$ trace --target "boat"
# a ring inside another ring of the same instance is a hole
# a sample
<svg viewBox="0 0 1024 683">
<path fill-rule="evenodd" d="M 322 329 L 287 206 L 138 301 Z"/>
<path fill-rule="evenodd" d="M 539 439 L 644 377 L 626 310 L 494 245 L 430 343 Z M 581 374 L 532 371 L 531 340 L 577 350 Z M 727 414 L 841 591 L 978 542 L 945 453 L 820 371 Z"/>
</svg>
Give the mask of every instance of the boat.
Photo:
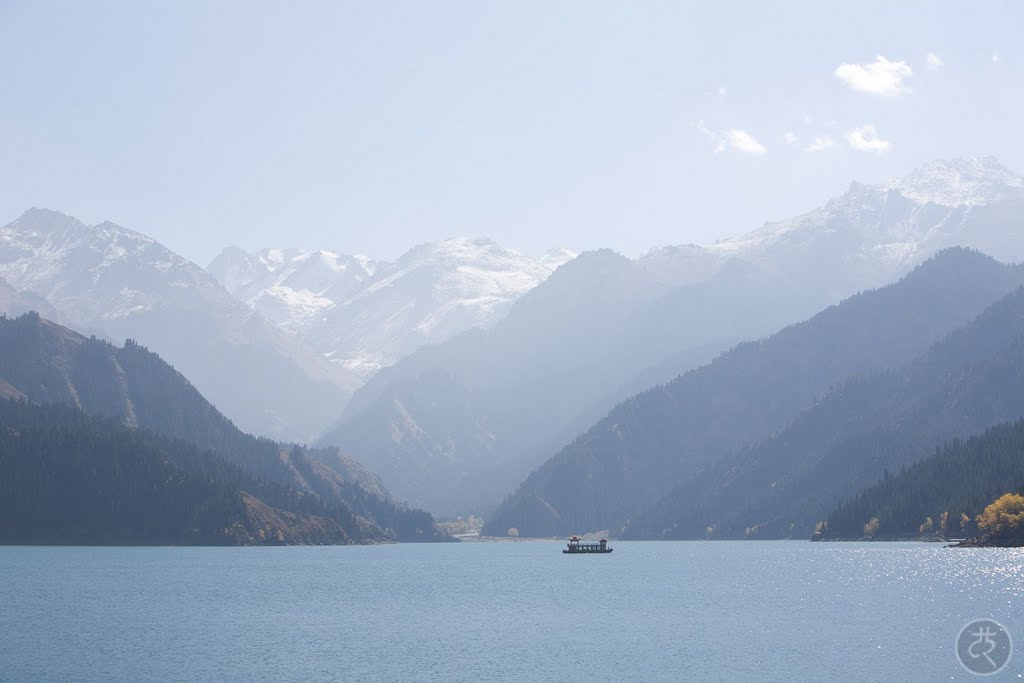
<svg viewBox="0 0 1024 683">
<path fill-rule="evenodd" d="M 608 540 L 602 539 L 598 542 L 584 542 L 574 535 L 569 541 L 566 548 L 562 552 L 566 554 L 612 553 L 613 549 L 607 546 Z"/>
</svg>

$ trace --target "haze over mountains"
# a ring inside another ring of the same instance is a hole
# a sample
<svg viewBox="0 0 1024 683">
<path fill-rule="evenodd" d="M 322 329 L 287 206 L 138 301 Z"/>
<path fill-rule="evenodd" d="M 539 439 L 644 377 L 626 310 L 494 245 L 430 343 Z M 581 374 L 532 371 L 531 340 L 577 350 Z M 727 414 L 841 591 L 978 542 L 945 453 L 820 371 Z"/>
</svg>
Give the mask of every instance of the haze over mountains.
<svg viewBox="0 0 1024 683">
<path fill-rule="evenodd" d="M 362 455 L 400 495 L 442 512 L 464 511 L 487 503 L 632 393 L 694 368 L 738 340 L 757 338 L 810 315 L 858 291 L 891 282 L 940 249 L 952 245 L 969 245 L 1011 262 L 1024 257 L 1024 242 L 1008 227 L 1024 207 L 1023 181 L 990 158 L 932 162 L 903 178 L 874 187 L 854 183 L 845 194 L 808 213 L 708 247 L 690 246 L 658 249 L 633 261 L 608 251 L 584 253 L 514 304 L 508 316 L 487 331 L 468 333 L 417 352 L 374 376 L 354 397 L 338 424 L 321 440 Z"/>
<path fill-rule="evenodd" d="M 266 317 L 303 336 L 334 362 L 365 378 L 425 344 L 441 342 L 464 330 L 491 325 L 505 314 L 512 302 L 544 280 L 553 270 L 576 255 L 565 249 L 551 251 L 538 261 L 497 245 L 492 240 L 456 238 L 417 246 L 392 263 L 379 263 L 363 256 L 350 256 L 331 251 L 305 251 L 294 249 L 266 249 L 251 255 L 236 247 L 225 249 L 207 268 L 227 290 Z"/>
<path fill-rule="evenodd" d="M 771 516 L 726 525 L 727 516 L 749 506 L 755 493 L 774 496 L 786 466 L 804 456 L 817 459 L 836 438 L 836 427 L 815 432 L 825 443 L 801 449 L 783 440 L 755 476 L 743 479 L 746 487 L 726 487 L 723 482 L 741 477 L 734 469 L 754 456 L 736 453 L 746 446 L 768 440 L 807 410 L 812 411 L 833 386 L 863 375 L 881 372 L 908 363 L 949 332 L 969 321 L 990 303 L 1024 283 L 1024 268 L 1002 265 L 977 253 L 957 249 L 944 251 L 894 285 L 860 294 L 765 339 L 737 346 L 708 365 L 634 397 L 620 405 L 587 432 L 534 472 L 489 520 L 494 529 L 513 526 L 530 535 L 560 534 L 567 528 L 601 528 L 602 522 L 619 533 L 629 524 L 629 534 L 702 538 L 708 524 L 719 524 L 722 534 L 777 521 Z M 683 514 L 706 499 L 716 513 Z M 782 501 L 795 501 L 798 492 L 778 490 Z"/>
<path fill-rule="evenodd" d="M 196 386 L 245 430 L 281 438 L 307 439 L 337 414 L 359 382 L 355 376 L 327 360 L 298 337 L 287 334 L 229 295 L 207 272 L 144 235 L 110 223 L 88 226 L 67 215 L 34 208 L 0 230 L 0 276 L 16 289 L 43 298 L 55 310 L 58 321 L 77 330 L 119 342 L 132 337 L 160 354 L 190 378 Z"/>
<path fill-rule="evenodd" d="M 808 537 L 816 522 L 825 520 L 836 504 L 881 478 L 886 470 L 894 472 L 923 458 L 943 442 L 978 434 L 997 424 L 1019 420 L 1024 412 L 1024 290 L 1018 289 L 992 304 L 966 326 L 954 331 L 910 363 L 894 371 L 860 377 L 836 388 L 779 433 L 737 455 L 730 473 L 718 477 L 713 488 L 718 501 L 732 500 L 728 513 L 713 510 L 714 503 L 701 496 L 702 518 L 715 518 L 723 535 L 739 536 L 742 529 L 763 538 L 797 535 Z M 638 521 L 638 534 L 657 529 L 676 529 L 668 535 L 686 536 L 684 523 L 665 525 L 660 513 L 684 500 L 688 509 L 696 500 L 691 487 L 684 485 L 662 500 L 651 519 Z M 1003 481 L 1009 490 L 1024 485 L 1024 481 Z M 677 508 L 670 516 L 684 519 L 688 516 Z"/>
<path fill-rule="evenodd" d="M 95 338 L 89 338 L 32 314 L 13 319 L 0 318 L 0 399 L 40 405 L 43 417 L 52 406 L 67 405 L 71 412 L 51 408 L 62 426 L 50 435 L 65 445 L 36 455 L 59 458 L 62 450 L 70 460 L 76 448 L 70 442 L 113 438 L 111 449 L 126 438 L 137 444 L 145 456 L 135 462 L 141 481 L 109 464 L 112 470 L 99 481 L 111 497 L 129 499 L 134 507 L 144 505 L 144 499 L 134 500 L 135 491 L 159 485 L 160 472 L 191 478 L 200 475 L 215 482 L 220 489 L 208 492 L 218 498 L 230 493 L 232 518 L 246 528 L 238 535 L 219 536 L 216 527 L 206 529 L 200 541 L 250 542 L 260 520 L 298 542 L 338 542 L 400 540 L 435 540 L 439 537 L 428 514 L 394 503 L 377 478 L 354 461 L 333 450 L 313 451 L 244 434 L 213 407 L 184 377 L 150 351 L 130 341 L 120 348 Z M 34 463 L 30 441 L 11 441 L 6 465 L 28 480 L 36 481 L 43 489 L 53 466 Z M 21 424 L 41 429 L 45 421 L 37 411 L 25 411 L 13 406 L 6 412 L 8 429 L 18 429 Z M 62 528 L 73 528 L 76 513 L 88 517 L 91 498 L 77 506 L 68 501 Z M 103 536 L 102 526 L 88 530 L 94 540 Z M 98 419 L 91 421 L 74 415 L 75 410 Z M 89 459 L 76 465 L 88 472 Z M 130 448 L 122 457 L 139 458 Z M 107 463 L 95 465 L 105 471 Z"/>
<path fill-rule="evenodd" d="M 458 238 L 418 245 L 390 264 L 333 250 L 266 249 L 254 254 L 227 248 L 204 270 L 140 233 L 107 223 L 89 227 L 63 214 L 34 208 L 0 231 L 0 310 L 14 315 L 31 309 L 83 333 L 127 344 L 100 382 L 105 410 L 133 427 L 153 428 L 134 418 L 147 403 L 127 399 L 132 379 L 124 364 L 140 344 L 160 353 L 241 430 L 288 442 L 316 440 L 325 449 L 271 448 L 233 436 L 212 438 L 206 422 L 170 433 L 216 451 L 231 465 L 252 467 L 252 457 L 263 458 L 282 486 L 341 501 L 358 515 L 393 504 L 388 493 L 439 514 L 491 513 L 487 531 L 547 535 L 608 528 L 641 537 L 690 537 L 713 525 L 722 536 L 783 535 L 817 521 L 778 506 L 774 495 L 761 489 L 769 477 L 794 500 L 820 486 L 826 499 L 803 505 L 824 519 L 835 500 L 856 492 L 814 476 L 812 462 L 770 450 L 775 438 L 839 398 L 829 390 L 883 370 L 897 372 L 1024 281 L 1018 268 L 995 263 L 1024 261 L 1024 181 L 991 158 L 931 162 L 899 179 L 873 186 L 853 183 L 848 191 L 805 214 L 708 246 L 660 247 L 634 260 L 604 249 L 576 255 L 562 249 L 535 260 L 483 238 Z M 43 393 L 11 381 L 4 395 L 40 402 L 62 401 L 89 411 L 89 390 L 54 380 Z M 920 458 L 950 433 L 921 431 L 915 453 Z M 979 429 L 1014 416 L 1009 404 L 970 424 Z M 866 486 L 879 471 L 867 466 L 850 480 Z M 908 381 L 916 389 L 901 400 L 920 400 L 930 385 Z M 351 503 L 355 484 L 378 502 Z M 805 441 L 801 452 L 830 453 L 830 446 Z M 845 424 L 856 424 L 871 411 L 852 407 Z M 724 503 L 726 490 L 748 502 L 741 509 Z M 161 408 L 175 415 L 182 393 Z M 97 343 L 77 339 L 74 348 L 91 349 Z M 66 368 L 53 377 L 77 377 Z"/>
<path fill-rule="evenodd" d="M 769 223 L 757 230 L 703 247 L 693 245 L 656 250 L 648 256 L 658 258 L 660 269 L 684 273 L 694 272 L 704 275 L 722 267 L 732 258 L 766 266 L 775 271 L 787 271 L 807 278 L 804 284 L 831 287 L 841 297 L 859 289 L 886 284 L 944 247 L 967 246 L 1010 262 L 1024 259 L 1024 248 L 1018 235 L 1005 229 L 1005 219 L 1019 210 L 1024 199 L 1024 178 L 1003 167 L 993 156 L 932 161 L 899 178 L 874 186 L 853 182 L 846 193 L 805 214 L 781 221 Z"/>
</svg>

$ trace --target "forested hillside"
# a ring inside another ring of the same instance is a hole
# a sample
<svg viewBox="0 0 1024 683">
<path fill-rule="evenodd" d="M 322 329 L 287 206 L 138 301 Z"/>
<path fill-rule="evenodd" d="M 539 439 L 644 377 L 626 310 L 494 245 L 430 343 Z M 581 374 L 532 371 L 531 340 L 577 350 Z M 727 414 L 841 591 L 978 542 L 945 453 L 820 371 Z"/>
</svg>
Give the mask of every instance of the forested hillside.
<svg viewBox="0 0 1024 683">
<path fill-rule="evenodd" d="M 117 418 L 129 427 L 145 428 L 156 434 L 182 439 L 202 450 L 208 450 L 252 476 L 301 493 L 314 494 L 328 503 L 354 508 L 379 528 L 392 530 L 396 540 L 439 540 L 430 515 L 393 501 L 376 478 L 362 466 L 334 449 L 312 451 L 243 433 L 202 396 L 190 382 L 158 356 L 128 339 L 123 349 L 94 338 L 88 338 L 30 313 L 15 319 L 0 318 L 0 394 L 41 403 L 62 403 L 74 406 L 89 414 Z"/>
<path fill-rule="evenodd" d="M 882 477 L 887 467 L 891 472 L 925 457 L 946 440 L 977 434 L 998 423 L 1018 420 L 1024 413 L 1024 290 L 1018 290 L 990 306 L 970 324 L 952 333 L 908 366 L 856 379 L 843 384 L 777 434 L 714 465 L 689 481 L 684 481 L 633 524 L 630 533 L 641 537 L 684 538 L 703 537 L 709 527 L 716 537 L 808 537 L 815 524 L 826 517 L 835 505 Z"/>
<path fill-rule="evenodd" d="M 489 520 L 486 532 L 500 535 L 513 526 L 526 535 L 547 536 L 607 528 L 619 531 L 680 482 L 696 482 L 695 490 L 716 495 L 707 469 L 723 458 L 778 431 L 840 383 L 858 375 L 901 366 L 1024 281 L 1024 269 L 1003 265 L 974 251 L 953 248 L 939 254 L 894 285 L 856 295 L 802 323 L 793 325 L 762 341 L 741 344 L 709 364 L 622 403 L 584 434 L 535 471 Z M 702 516 L 686 520 L 703 530 L 707 525 Z M 657 521 L 645 528 L 661 530 Z"/>
<path fill-rule="evenodd" d="M 832 511 L 815 536 L 819 540 L 870 538 L 883 539 L 927 536 L 958 537 L 972 536 L 976 531 L 975 518 L 994 500 L 1005 493 L 1024 491 L 1024 419 L 1013 423 L 999 425 L 978 436 L 953 440 L 940 447 L 929 457 L 892 474 L 887 471 L 881 480 L 840 505 Z"/>
<path fill-rule="evenodd" d="M 157 436 L 148 431 L 128 428 L 114 419 L 92 418 L 71 407 L 56 405 L 39 406 L 19 400 L 1 400 L 0 405 L 0 544 L 329 544 L 385 541 L 388 536 L 341 504 L 332 505 L 311 494 L 255 479 L 251 475 L 184 441 Z"/>
</svg>

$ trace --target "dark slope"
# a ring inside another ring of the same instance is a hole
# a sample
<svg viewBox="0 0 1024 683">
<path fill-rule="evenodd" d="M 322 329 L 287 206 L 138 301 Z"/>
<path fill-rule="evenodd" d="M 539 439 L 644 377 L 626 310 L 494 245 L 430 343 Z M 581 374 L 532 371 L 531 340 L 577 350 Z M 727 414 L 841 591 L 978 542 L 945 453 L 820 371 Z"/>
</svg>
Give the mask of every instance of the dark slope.
<svg viewBox="0 0 1024 683">
<path fill-rule="evenodd" d="M 919 537 L 928 518 L 932 519 L 931 528 L 923 533 L 947 537 L 960 537 L 974 533 L 973 519 L 989 504 L 1004 493 L 1021 491 L 1024 486 L 1024 420 L 1013 423 L 998 425 L 980 435 L 963 440 L 955 439 L 940 447 L 929 457 L 899 471 L 894 475 L 887 471 L 881 480 L 840 505 L 828 515 L 826 526 L 815 537 L 819 540 L 863 538 L 865 524 L 874 517 L 880 520 L 874 539 Z M 961 523 L 963 514 L 968 517 L 967 525 Z M 948 523 L 942 525 L 944 512 Z"/>
<path fill-rule="evenodd" d="M 998 423 L 1019 419 L 1024 413 L 1024 290 L 1018 290 L 992 305 L 967 326 L 953 332 L 917 360 L 900 370 L 876 374 L 844 384 L 774 437 L 718 464 L 702 478 L 683 483 L 634 524 L 630 534 L 647 537 L 689 538 L 699 536 L 708 525 L 714 527 L 717 536 L 773 538 L 793 536 L 805 537 L 838 503 L 883 476 L 886 469 L 894 470 L 920 459 L 948 439 L 976 434 Z"/>
<path fill-rule="evenodd" d="M 1000 264 L 976 252 L 953 248 L 941 253 L 892 286 L 859 294 L 763 341 L 741 344 L 709 364 L 620 404 L 592 428 L 534 472 L 490 519 L 486 531 L 499 534 L 514 526 L 523 534 L 543 536 L 606 528 L 619 529 L 670 490 L 675 483 L 698 475 L 717 459 L 780 430 L 799 413 L 811 406 L 835 385 L 851 377 L 904 364 L 1024 280 L 1024 269 Z"/>
<path fill-rule="evenodd" d="M 436 537 L 430 516 L 392 501 L 376 479 L 361 466 L 333 449 L 313 452 L 243 433 L 209 403 L 180 373 L 149 351 L 129 340 L 123 348 L 82 335 L 31 314 L 15 319 L 0 319 L 0 389 L 7 386 L 6 394 L 39 403 L 66 403 L 93 415 L 120 418 L 126 425 L 185 440 L 261 479 L 294 489 L 300 493 L 310 492 L 332 503 L 347 504 L 384 529 L 413 529 L 403 540 L 432 539 Z"/>
<path fill-rule="evenodd" d="M 68 406 L 35 404 L 0 400 L 0 543 L 13 544 L 335 544 L 383 541 L 386 535 L 341 505 L 327 505 L 315 496 L 301 495 L 280 485 L 264 483 L 186 442 L 127 427 L 115 420 L 91 417 Z"/>
</svg>

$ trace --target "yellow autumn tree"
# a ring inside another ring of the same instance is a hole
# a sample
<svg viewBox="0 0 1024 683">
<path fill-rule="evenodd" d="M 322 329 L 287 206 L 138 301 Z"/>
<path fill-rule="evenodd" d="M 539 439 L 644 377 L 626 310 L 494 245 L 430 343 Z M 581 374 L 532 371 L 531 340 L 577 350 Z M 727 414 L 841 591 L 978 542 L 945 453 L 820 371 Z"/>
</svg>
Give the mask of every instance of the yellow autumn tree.
<svg viewBox="0 0 1024 683">
<path fill-rule="evenodd" d="M 980 529 L 992 536 L 998 537 L 1013 536 L 1024 533 L 1024 496 L 1017 494 L 1006 493 L 986 507 L 982 514 L 977 517 L 976 521 Z"/>
<path fill-rule="evenodd" d="M 864 526 L 864 535 L 869 538 L 873 538 L 876 534 L 879 528 L 880 524 L 880 520 L 876 517 L 872 517 Z"/>
<path fill-rule="evenodd" d="M 929 515 L 925 520 L 919 527 L 919 533 L 923 535 L 930 533 L 933 529 L 934 525 L 933 518 Z"/>
</svg>

